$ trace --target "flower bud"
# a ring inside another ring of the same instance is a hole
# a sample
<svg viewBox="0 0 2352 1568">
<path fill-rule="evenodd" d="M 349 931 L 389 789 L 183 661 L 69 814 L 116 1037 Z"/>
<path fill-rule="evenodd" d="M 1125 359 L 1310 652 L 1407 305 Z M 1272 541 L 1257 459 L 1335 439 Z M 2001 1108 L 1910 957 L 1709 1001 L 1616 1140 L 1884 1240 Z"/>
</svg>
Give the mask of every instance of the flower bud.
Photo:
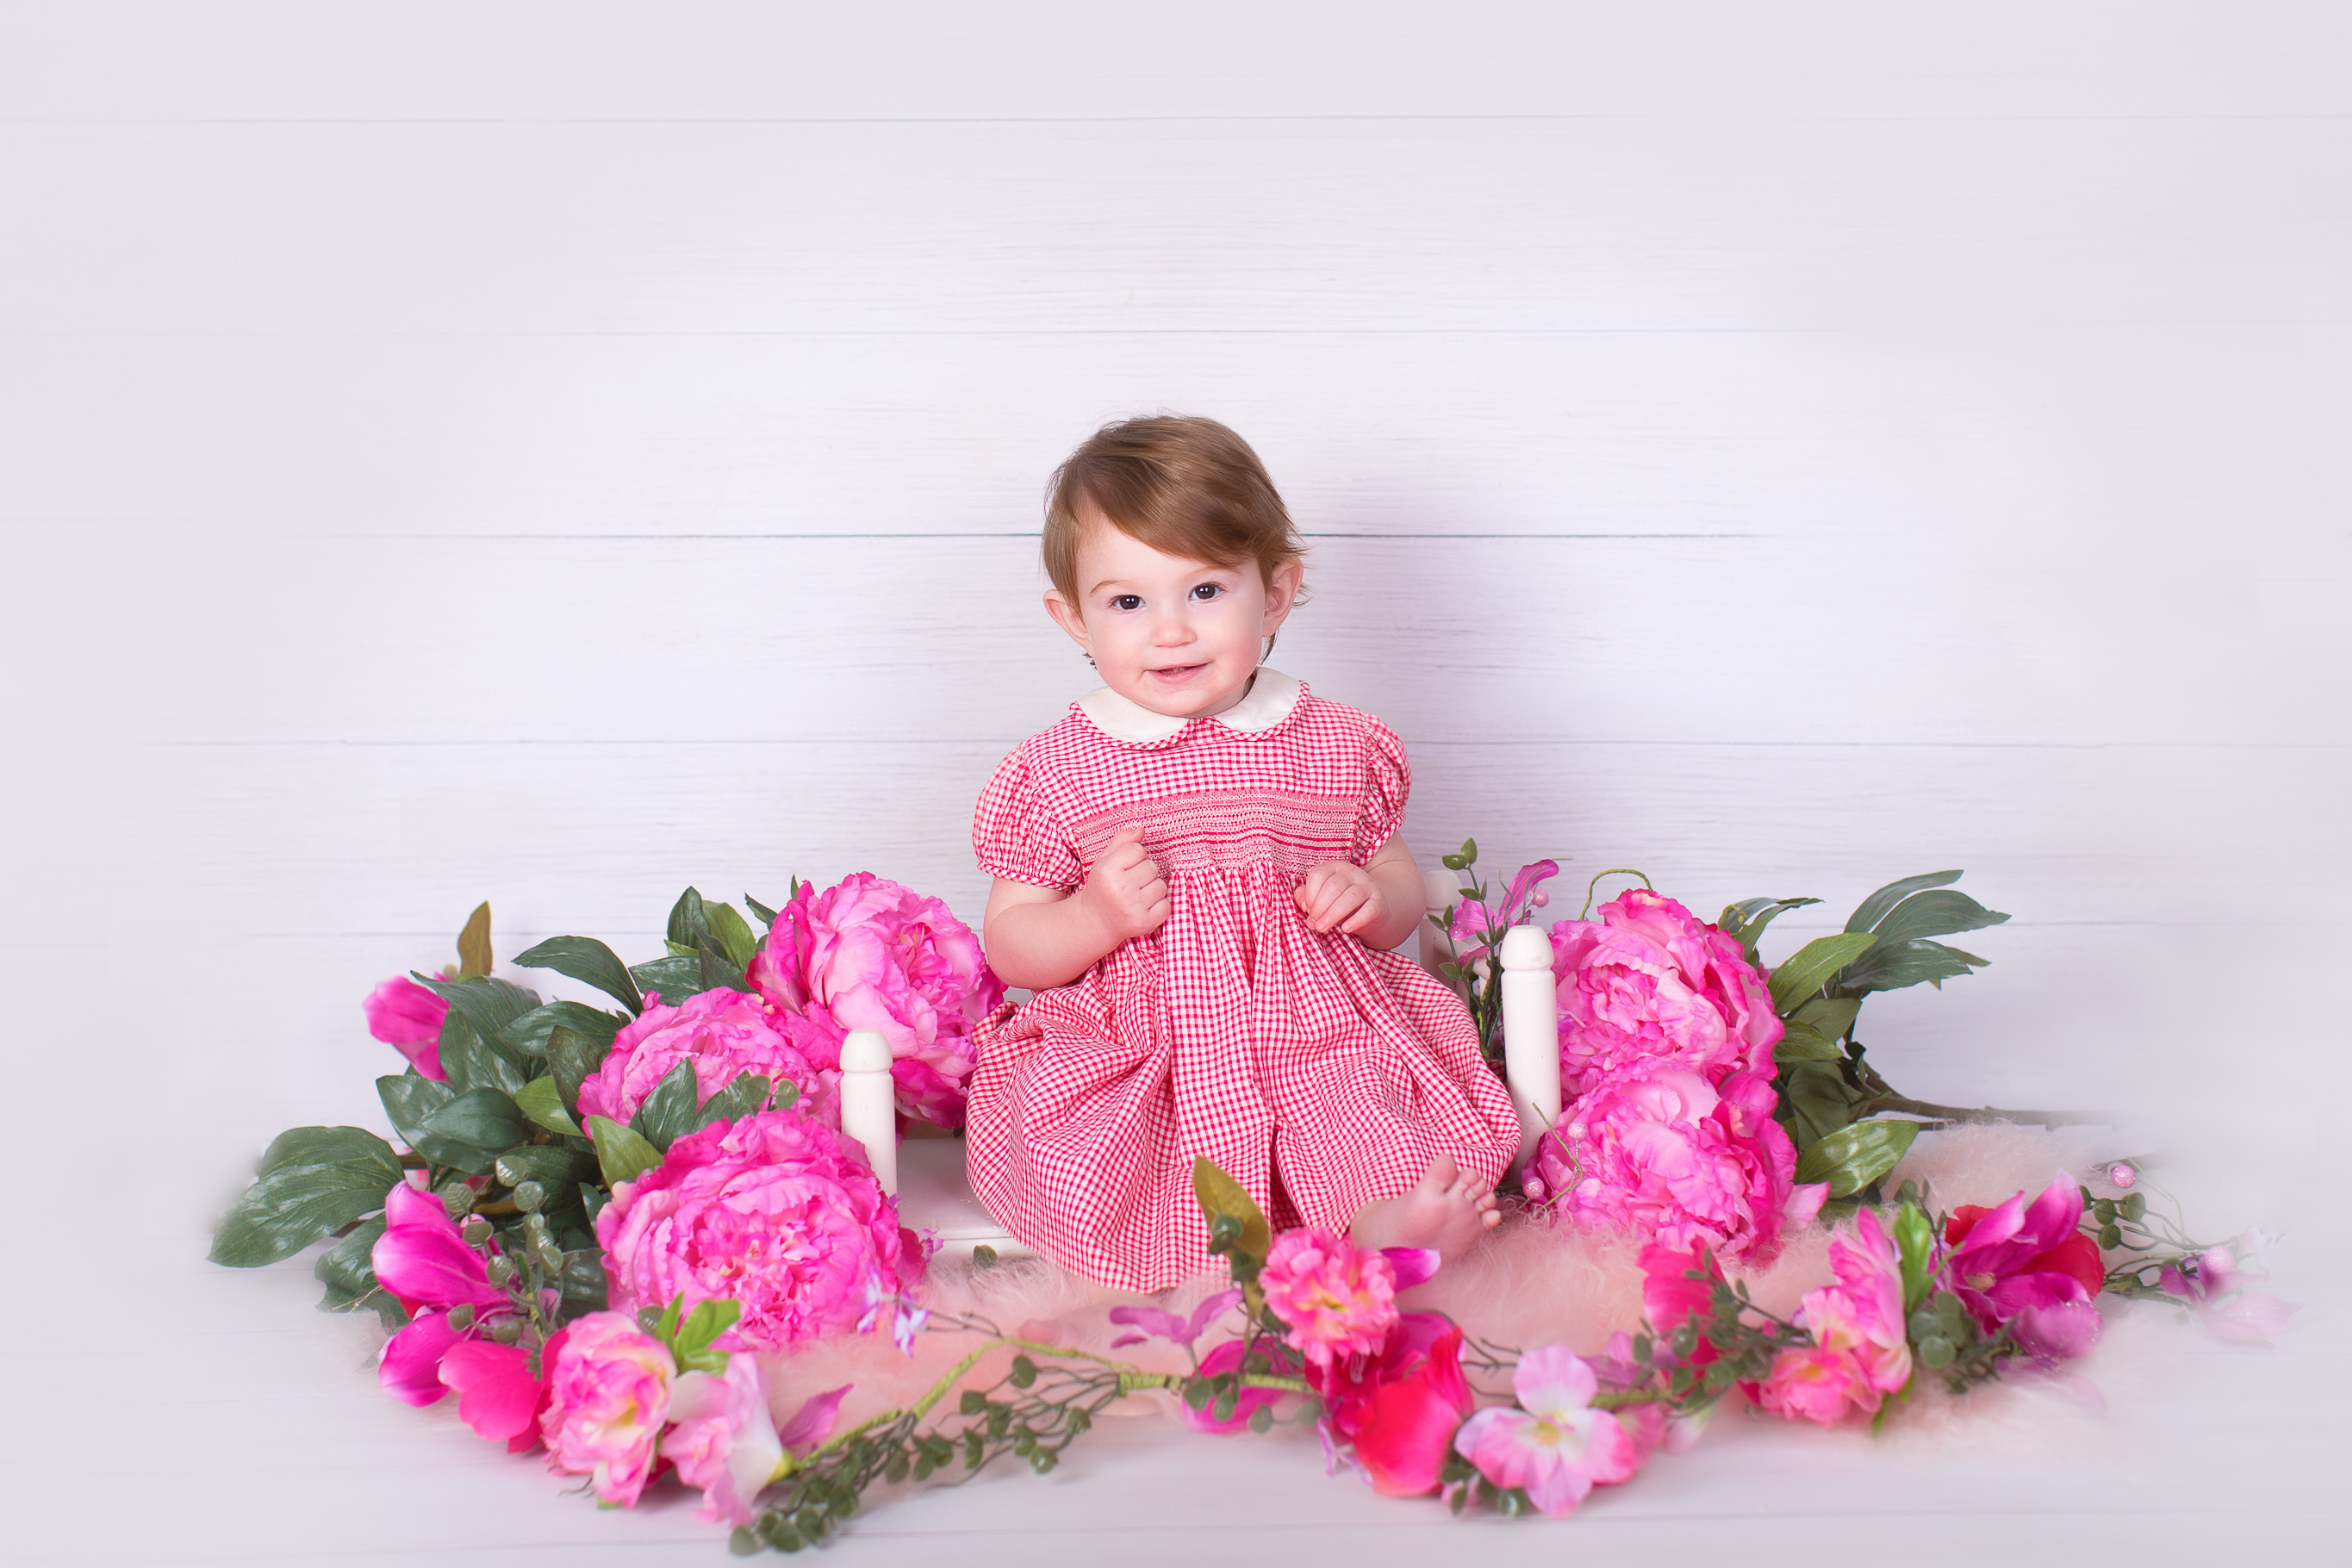
<svg viewBox="0 0 2352 1568">
<path fill-rule="evenodd" d="M 461 1236 L 467 1245 L 478 1247 L 489 1240 L 494 1231 L 488 1222 L 477 1216 L 468 1220 L 461 1229 Z"/>
<path fill-rule="evenodd" d="M 516 1275 L 517 1268 L 514 1262 L 507 1257 L 501 1256 L 489 1258 L 487 1267 L 488 1279 L 490 1284 L 503 1289 Z"/>
<path fill-rule="evenodd" d="M 526 1180 L 514 1186 L 512 1196 L 518 1208 L 535 1215 L 544 1204 L 546 1195 L 544 1187 L 536 1180 Z"/>
<path fill-rule="evenodd" d="M 461 1302 L 451 1308 L 447 1315 L 448 1327 L 461 1331 L 470 1328 L 474 1323 L 476 1313 L 472 1303 Z"/>
<path fill-rule="evenodd" d="M 522 1321 L 513 1315 L 504 1315 L 492 1321 L 488 1327 L 489 1335 L 495 1342 L 504 1345 L 514 1345 L 521 1338 Z"/>
<path fill-rule="evenodd" d="M 541 1241 L 535 1248 L 536 1257 L 543 1268 L 551 1273 L 560 1273 L 564 1266 L 566 1257 L 561 1248 L 550 1239 Z"/>
<path fill-rule="evenodd" d="M 2117 1162 L 2109 1166 L 2106 1173 L 2108 1183 L 2119 1190 L 2127 1191 L 2137 1185 L 2137 1173 L 2135 1167 L 2128 1163 Z"/>
<path fill-rule="evenodd" d="M 470 1185 L 459 1183 L 444 1189 L 439 1194 L 446 1213 L 453 1221 L 463 1218 L 471 1212 L 478 1195 Z"/>
</svg>

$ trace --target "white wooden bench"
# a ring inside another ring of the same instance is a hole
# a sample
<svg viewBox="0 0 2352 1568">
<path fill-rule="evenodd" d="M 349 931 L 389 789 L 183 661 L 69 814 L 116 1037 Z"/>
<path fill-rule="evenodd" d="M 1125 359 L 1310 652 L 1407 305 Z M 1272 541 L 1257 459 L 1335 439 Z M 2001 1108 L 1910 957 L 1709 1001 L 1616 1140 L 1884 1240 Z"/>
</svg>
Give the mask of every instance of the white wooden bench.
<svg viewBox="0 0 2352 1568">
<path fill-rule="evenodd" d="M 844 1131 L 862 1144 L 884 1189 L 897 1195 L 902 1224 L 937 1236 L 945 1255 L 965 1257 L 984 1245 L 1002 1256 L 1022 1256 L 1030 1252 L 985 1211 L 970 1188 L 962 1137 L 897 1139 L 890 1050 L 879 1031 L 859 1030 L 849 1033 L 842 1051 L 841 1104 Z M 1506 1077 L 1524 1131 L 1517 1160 L 1525 1161 L 1538 1135 L 1556 1121 L 1560 1107 L 1556 1004 L 1549 939 L 1538 927 L 1513 927 L 1500 945 Z M 1420 939 L 1419 958 L 1432 972 L 1455 955 L 1442 932 L 1424 923 Z M 1425 879 L 1432 912 L 1444 920 L 1460 893 L 1444 873 L 1430 873 Z"/>
</svg>

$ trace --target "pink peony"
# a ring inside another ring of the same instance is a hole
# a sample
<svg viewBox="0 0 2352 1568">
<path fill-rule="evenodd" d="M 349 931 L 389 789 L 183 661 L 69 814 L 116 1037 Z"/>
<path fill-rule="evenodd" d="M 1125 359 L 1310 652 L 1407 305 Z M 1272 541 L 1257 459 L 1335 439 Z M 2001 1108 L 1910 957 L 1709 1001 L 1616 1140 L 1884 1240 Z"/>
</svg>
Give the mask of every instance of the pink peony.
<svg viewBox="0 0 2352 1568">
<path fill-rule="evenodd" d="M 1748 1390 L 1763 1408 L 1786 1416 L 1832 1425 L 1851 1410 L 1875 1412 L 1885 1394 L 1903 1389 L 1912 1376 L 1912 1361 L 1903 1312 L 1904 1289 L 1898 1251 L 1873 1210 L 1858 1210 L 1854 1230 L 1832 1236 L 1828 1253 L 1836 1282 L 1804 1294 L 1794 1321 L 1814 1336 L 1812 1347 L 1780 1351 L 1764 1383 Z"/>
<path fill-rule="evenodd" d="M 1785 1229 L 1810 1223 L 1826 1194 L 1825 1185 L 1794 1184 L 1795 1150 L 1772 1115 L 1778 1099 L 1765 1076 L 1734 1071 L 1714 1086 L 1696 1070 L 1662 1061 L 1638 1064 L 1604 1075 L 1539 1142 L 1531 1165 L 1537 1178 L 1557 1199 L 1559 1211 L 1582 1222 L 1615 1225 L 1649 1242 L 1684 1252 L 1698 1247 L 1760 1268 L 1778 1254 Z"/>
<path fill-rule="evenodd" d="M 438 1036 L 450 1004 L 404 974 L 385 979 L 363 1000 L 362 1006 L 371 1036 L 395 1047 L 428 1079 L 446 1081 L 438 1056 Z"/>
<path fill-rule="evenodd" d="M 768 1349 L 854 1325 L 860 1315 L 869 1278 L 897 1283 L 906 1259 L 895 1205 L 879 1187 L 857 1146 L 824 1124 L 788 1109 L 718 1123 L 674 1142 L 662 1164 L 634 1182 L 620 1183 L 595 1222 L 614 1310 L 626 1311 L 664 1305 L 683 1293 L 688 1310 L 705 1300 L 735 1300 L 743 1312 L 733 1332 L 750 1344 Z"/>
<path fill-rule="evenodd" d="M 1763 974 L 1744 957 L 1743 946 L 1673 900 L 1645 889 L 1634 889 L 1601 908 L 1599 921 L 1560 921 L 1551 930 L 1558 989 L 1563 1092 L 1570 1099 L 1591 1090 L 1603 1077 L 1632 1065 L 1661 1059 L 1716 1079 L 1733 1070 L 1746 1070 L 1769 1082 L 1775 1073 L 1772 1053 L 1784 1030 L 1772 1007 Z"/>
<path fill-rule="evenodd" d="M 561 1473 L 589 1476 L 598 1497 L 607 1503 L 634 1505 L 655 1468 L 657 1440 L 669 1415 L 676 1365 L 670 1351 L 618 1311 L 589 1312 L 565 1327 L 559 1342 L 551 1339 L 544 1352 L 549 1396 L 540 1425 L 551 1468 Z"/>
<path fill-rule="evenodd" d="M 1322 1228 L 1307 1226 L 1286 1231 L 1273 1240 L 1259 1280 L 1269 1310 L 1287 1326 L 1286 1342 L 1318 1367 L 1352 1354 L 1371 1354 L 1381 1350 L 1400 1315 L 1393 1298 L 1398 1286 L 1394 1266 L 1383 1255 Z"/>
<path fill-rule="evenodd" d="M 1002 1001 L 1004 988 L 985 963 L 977 937 L 940 901 L 863 871 L 821 893 L 805 884 L 779 913 L 748 973 L 753 987 L 799 1022 L 788 1030 L 796 1045 L 821 1067 L 837 1067 L 840 1041 L 854 1028 L 877 1028 L 891 1046 L 902 1112 L 945 1127 L 961 1125 L 964 1084 L 974 1063 L 973 1028 Z"/>
<path fill-rule="evenodd" d="M 1633 1476 L 1641 1462 L 1634 1441 L 1612 1413 L 1590 1407 L 1599 1384 L 1594 1369 L 1563 1345 L 1550 1345 L 1522 1353 L 1512 1378 L 1517 1406 L 1494 1406 L 1473 1414 L 1455 1435 L 1453 1446 L 1498 1488 L 1525 1488 L 1529 1502 L 1548 1515 L 1569 1515 L 1596 1484 L 1620 1483 Z"/>
<path fill-rule="evenodd" d="M 2011 1321 L 2015 1339 L 2031 1354 L 2070 1357 L 2086 1351 L 2101 1329 L 2097 1313 L 2055 1311 L 2065 1305 L 2088 1305 L 2104 1289 L 2105 1269 L 2097 1246 L 2079 1230 L 2083 1207 L 2079 1186 L 2063 1173 L 2029 1206 L 2022 1190 L 1994 1209 L 1959 1205 L 1946 1220 L 1948 1283 L 1981 1327 L 1989 1330 Z"/>
<path fill-rule="evenodd" d="M 837 1043 L 824 1071 L 785 1036 L 785 1019 L 756 996 L 719 987 L 697 994 L 677 1006 L 655 1005 L 620 1031 L 601 1068 L 582 1084 L 578 1103 L 583 1114 L 599 1114 L 625 1124 L 663 1078 L 681 1061 L 693 1061 L 698 1101 L 705 1102 L 744 1072 L 759 1073 L 774 1085 L 788 1079 L 800 1088 L 799 1110 L 834 1127 L 839 1124 Z"/>
</svg>

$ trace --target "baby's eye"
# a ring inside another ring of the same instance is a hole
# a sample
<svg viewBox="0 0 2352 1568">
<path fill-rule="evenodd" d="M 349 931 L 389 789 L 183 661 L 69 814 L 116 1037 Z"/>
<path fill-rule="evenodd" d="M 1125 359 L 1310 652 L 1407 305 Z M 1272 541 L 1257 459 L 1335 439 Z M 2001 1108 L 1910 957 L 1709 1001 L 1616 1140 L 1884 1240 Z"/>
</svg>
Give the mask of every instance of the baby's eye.
<svg viewBox="0 0 2352 1568">
<path fill-rule="evenodd" d="M 1113 609 L 1124 611 L 1130 611 L 1139 608 L 1142 603 L 1140 596 L 1133 594 L 1125 594 L 1114 596 L 1110 603 Z"/>
<path fill-rule="evenodd" d="M 1204 601 L 1213 599 L 1223 591 L 1222 585 L 1213 583 L 1198 584 L 1192 592 L 1192 597 Z"/>
</svg>

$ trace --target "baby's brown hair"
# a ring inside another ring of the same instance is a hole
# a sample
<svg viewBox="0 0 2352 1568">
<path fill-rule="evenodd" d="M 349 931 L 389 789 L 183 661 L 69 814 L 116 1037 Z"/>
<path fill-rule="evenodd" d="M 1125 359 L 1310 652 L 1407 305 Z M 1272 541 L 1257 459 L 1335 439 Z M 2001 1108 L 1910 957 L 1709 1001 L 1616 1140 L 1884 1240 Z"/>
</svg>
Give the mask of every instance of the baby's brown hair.
<svg viewBox="0 0 2352 1568">
<path fill-rule="evenodd" d="M 1276 568 L 1303 562 L 1305 551 L 1284 504 L 1255 451 L 1233 429 L 1209 418 L 1165 416 L 1117 422 L 1098 429 L 1056 469 L 1050 482 L 1040 553 L 1052 584 L 1074 607 L 1078 601 L 1076 554 L 1083 531 L 1080 507 L 1090 508 L 1130 537 L 1164 552 L 1224 567 L 1254 560 L 1269 585 Z"/>
</svg>

